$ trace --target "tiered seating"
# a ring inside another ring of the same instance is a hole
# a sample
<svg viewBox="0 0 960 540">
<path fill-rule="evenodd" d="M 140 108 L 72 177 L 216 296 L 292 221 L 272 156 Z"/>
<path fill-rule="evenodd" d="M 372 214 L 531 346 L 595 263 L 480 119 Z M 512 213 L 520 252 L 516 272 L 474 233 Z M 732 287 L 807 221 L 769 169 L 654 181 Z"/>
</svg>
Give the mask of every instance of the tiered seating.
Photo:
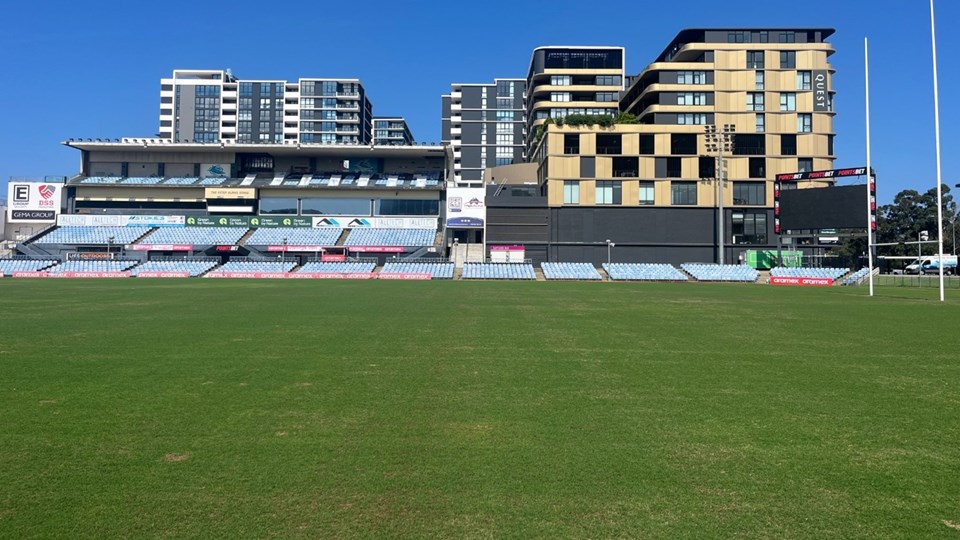
<svg viewBox="0 0 960 540">
<path fill-rule="evenodd" d="M 467 279 L 493 279 L 516 280 L 535 280 L 536 276 L 534 268 L 532 264 L 520 263 L 464 263 L 462 278 Z"/>
<path fill-rule="evenodd" d="M 150 185 L 157 184 L 163 179 L 160 177 L 129 177 L 121 179 L 120 184 Z"/>
<path fill-rule="evenodd" d="M 342 233 L 343 229 L 337 228 L 259 228 L 247 239 L 246 244 L 251 245 L 281 245 L 285 238 L 288 245 L 309 245 L 334 246 Z"/>
<path fill-rule="evenodd" d="M 842 280 L 841 285 L 848 286 L 852 285 L 856 285 L 860 280 L 866 277 L 870 272 L 869 268 L 864 267 L 851 274 Z"/>
<path fill-rule="evenodd" d="M 195 183 L 200 179 L 197 177 L 174 177 L 168 178 L 163 182 L 166 185 L 190 185 Z"/>
<path fill-rule="evenodd" d="M 113 184 L 118 182 L 123 178 L 119 176 L 92 176 L 90 177 L 84 178 L 78 183 L 85 184 Z"/>
<path fill-rule="evenodd" d="M 434 244 L 436 231 L 431 229 L 399 229 L 377 228 L 358 228 L 352 230 L 346 240 L 345 245 L 350 246 L 402 246 L 406 247 L 425 246 L 430 246 Z"/>
<path fill-rule="evenodd" d="M 680 267 L 699 281 L 751 282 L 755 282 L 760 274 L 756 270 L 749 266 L 743 265 L 726 265 L 695 263 L 683 263 Z"/>
<path fill-rule="evenodd" d="M 815 278 L 827 278 L 835 280 L 848 273 L 850 269 L 842 268 L 796 268 L 776 267 L 771 270 L 770 275 L 773 277 L 798 277 L 802 278 L 806 277 Z"/>
<path fill-rule="evenodd" d="M 549 280 L 602 280 L 600 275 L 592 264 L 588 263 L 554 262 L 545 262 L 540 265 L 545 278 Z"/>
<path fill-rule="evenodd" d="M 55 264 L 60 261 L 55 260 L 35 259 L 18 258 L 16 259 L 0 259 L 0 275 L 11 275 L 15 272 L 32 272 L 39 271 L 47 267 Z"/>
<path fill-rule="evenodd" d="M 248 229 L 241 227 L 160 227 L 140 243 L 147 245 L 170 244 L 208 245 L 235 245 Z"/>
<path fill-rule="evenodd" d="M 300 272 L 315 273 L 372 273 L 376 267 L 376 262 L 365 262 L 347 261 L 331 262 L 313 261 L 305 264 L 301 267 Z"/>
<path fill-rule="evenodd" d="M 123 260 L 75 260 L 61 263 L 47 270 L 50 273 L 75 272 L 119 272 L 127 270 L 137 264 L 137 261 Z"/>
<path fill-rule="evenodd" d="M 129 227 L 70 226 L 58 228 L 38 239 L 36 243 L 45 244 L 69 244 L 92 245 L 109 245 L 112 237 L 112 245 L 118 245 L 131 243 L 148 232 L 151 227 Z"/>
<path fill-rule="evenodd" d="M 204 186 L 215 185 L 220 185 L 231 179 L 224 177 L 208 177 L 200 180 L 200 185 L 206 185 Z"/>
<path fill-rule="evenodd" d="M 142 272 L 185 272 L 189 273 L 190 277 L 196 277 L 208 271 L 217 265 L 215 260 L 188 260 L 153 261 L 149 261 L 131 270 L 131 275 L 135 276 Z"/>
<path fill-rule="evenodd" d="M 611 280 L 663 281 L 687 281 L 687 276 L 669 264 L 639 263 L 603 263 L 603 267 L 609 276 Z"/>
<path fill-rule="evenodd" d="M 386 262 L 381 270 L 381 273 L 430 273 L 433 279 L 453 279 L 454 275 L 454 263 L 450 262 Z"/>
<path fill-rule="evenodd" d="M 288 272 L 294 268 L 297 263 L 290 261 L 265 261 L 253 260 L 245 261 L 232 259 L 217 270 L 219 272 Z"/>
</svg>

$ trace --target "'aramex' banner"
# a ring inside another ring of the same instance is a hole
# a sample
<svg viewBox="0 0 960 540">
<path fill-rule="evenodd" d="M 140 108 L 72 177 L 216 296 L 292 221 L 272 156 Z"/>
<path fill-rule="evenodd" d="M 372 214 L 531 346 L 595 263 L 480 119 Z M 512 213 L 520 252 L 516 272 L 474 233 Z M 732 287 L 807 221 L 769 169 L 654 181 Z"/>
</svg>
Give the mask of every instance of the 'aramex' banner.
<svg viewBox="0 0 960 540">
<path fill-rule="evenodd" d="M 349 246 L 347 249 L 352 252 L 360 252 L 383 253 L 402 253 L 405 249 L 400 246 Z"/>
<path fill-rule="evenodd" d="M 378 273 L 378 279 L 385 280 L 431 280 L 433 276 L 429 273 Z"/>
<path fill-rule="evenodd" d="M 12 277 L 23 278 L 126 278 L 130 277 L 130 271 L 114 272 L 59 272 L 55 273 L 42 271 L 40 272 L 14 272 Z"/>
<path fill-rule="evenodd" d="M 784 285 L 807 286 L 828 286 L 833 285 L 833 279 L 829 278 L 797 277 L 770 277 L 770 285 Z"/>
<path fill-rule="evenodd" d="M 127 250 L 138 251 L 193 251 L 193 245 L 185 244 L 133 244 L 127 246 Z"/>
<path fill-rule="evenodd" d="M 372 279 L 374 275 L 371 273 L 334 273 L 312 272 L 295 272 L 291 273 L 277 272 L 213 272 L 205 275 L 208 278 L 235 278 L 258 279 L 358 279 L 363 280 Z"/>
<path fill-rule="evenodd" d="M 314 245 L 296 245 L 291 244 L 287 245 L 273 245 L 267 246 L 267 252 L 321 252 L 331 247 L 332 246 Z"/>
<path fill-rule="evenodd" d="M 186 278 L 190 277 L 190 272 L 175 272 L 153 271 L 141 271 L 135 277 L 142 278 Z"/>
</svg>

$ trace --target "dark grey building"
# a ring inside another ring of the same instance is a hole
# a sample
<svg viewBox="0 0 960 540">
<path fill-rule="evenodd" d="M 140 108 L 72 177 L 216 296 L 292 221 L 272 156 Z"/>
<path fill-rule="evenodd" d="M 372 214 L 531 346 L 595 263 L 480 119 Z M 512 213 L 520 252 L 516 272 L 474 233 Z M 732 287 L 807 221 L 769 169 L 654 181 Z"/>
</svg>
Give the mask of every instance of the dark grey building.
<svg viewBox="0 0 960 540">
<path fill-rule="evenodd" d="M 415 144 L 415 140 L 409 127 L 406 121 L 403 117 L 375 117 L 373 120 L 374 125 L 373 136 L 373 143 L 376 145 L 395 145 L 406 146 Z"/>
</svg>

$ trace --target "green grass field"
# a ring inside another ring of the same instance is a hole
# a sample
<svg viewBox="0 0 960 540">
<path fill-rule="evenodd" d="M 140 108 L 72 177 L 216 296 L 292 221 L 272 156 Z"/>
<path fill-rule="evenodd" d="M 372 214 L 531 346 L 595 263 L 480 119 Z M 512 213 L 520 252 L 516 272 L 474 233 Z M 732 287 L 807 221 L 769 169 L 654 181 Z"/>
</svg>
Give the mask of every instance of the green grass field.
<svg viewBox="0 0 960 540">
<path fill-rule="evenodd" d="M 880 288 L 872 300 L 863 288 L 798 288 L 745 285 L 578 283 L 209 281 L 205 280 L 0 280 L 0 537 L 57 537 L 340 538 L 344 537 L 899 538 L 960 538 L 960 291 L 949 290 L 947 304 L 935 302 L 936 290 Z"/>
</svg>

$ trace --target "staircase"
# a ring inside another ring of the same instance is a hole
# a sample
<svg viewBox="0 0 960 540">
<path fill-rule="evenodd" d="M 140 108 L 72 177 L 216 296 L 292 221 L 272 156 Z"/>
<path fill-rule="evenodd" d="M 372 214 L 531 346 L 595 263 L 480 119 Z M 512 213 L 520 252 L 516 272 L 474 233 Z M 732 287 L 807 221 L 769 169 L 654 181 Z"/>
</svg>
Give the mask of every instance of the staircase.
<svg viewBox="0 0 960 540">
<path fill-rule="evenodd" d="M 256 229 L 251 228 L 237 241 L 237 245 L 245 245 L 249 238 L 253 235 L 256 230 Z"/>
<path fill-rule="evenodd" d="M 343 229 L 343 230 L 340 236 L 335 244 L 335 246 L 344 246 L 345 243 L 350 232 L 350 229 Z"/>
</svg>

